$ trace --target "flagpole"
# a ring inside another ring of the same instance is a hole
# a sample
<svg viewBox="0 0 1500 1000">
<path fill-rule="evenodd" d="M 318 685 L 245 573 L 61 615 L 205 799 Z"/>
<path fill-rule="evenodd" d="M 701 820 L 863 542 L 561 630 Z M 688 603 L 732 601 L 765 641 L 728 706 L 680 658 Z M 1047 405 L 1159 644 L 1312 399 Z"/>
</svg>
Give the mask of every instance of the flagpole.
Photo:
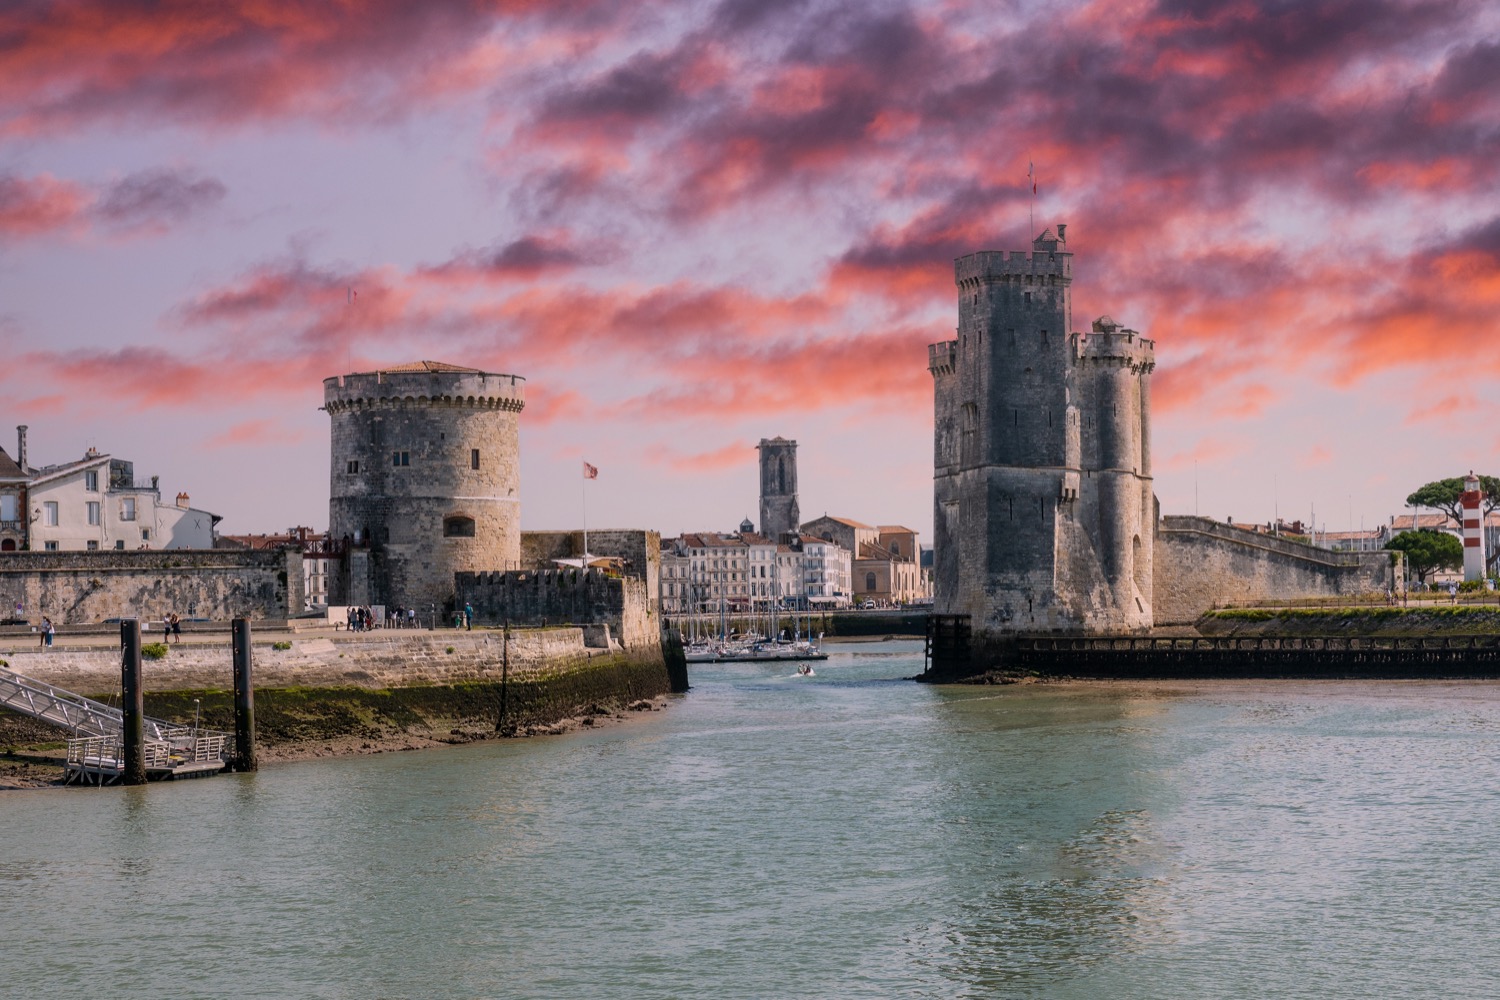
<svg viewBox="0 0 1500 1000">
<path fill-rule="evenodd" d="M 1036 192 L 1037 187 L 1033 161 L 1028 161 L 1028 179 L 1030 182 L 1032 196 L 1029 202 L 1029 227 L 1028 240 L 1036 238 L 1036 233 L 1034 221 L 1034 211 Z"/>
<path fill-rule="evenodd" d="M 586 571 L 588 567 L 588 551 L 587 536 L 586 513 L 586 492 L 588 477 L 586 467 L 583 471 L 581 487 L 583 531 L 583 567 Z"/>
</svg>

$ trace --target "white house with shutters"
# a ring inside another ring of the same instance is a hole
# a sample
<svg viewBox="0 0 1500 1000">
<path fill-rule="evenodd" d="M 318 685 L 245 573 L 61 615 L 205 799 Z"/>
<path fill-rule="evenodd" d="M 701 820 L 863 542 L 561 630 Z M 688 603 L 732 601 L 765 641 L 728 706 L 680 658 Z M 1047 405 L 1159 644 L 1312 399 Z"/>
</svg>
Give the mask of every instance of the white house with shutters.
<svg viewBox="0 0 1500 1000">
<path fill-rule="evenodd" d="M 91 450 L 81 460 L 27 471 L 26 508 L 28 547 L 33 551 L 83 551 L 153 549 L 213 549 L 216 527 L 221 516 L 191 507 L 187 493 L 179 493 L 172 504 L 163 504 L 156 476 L 145 482 L 135 482 L 133 463 Z"/>
</svg>

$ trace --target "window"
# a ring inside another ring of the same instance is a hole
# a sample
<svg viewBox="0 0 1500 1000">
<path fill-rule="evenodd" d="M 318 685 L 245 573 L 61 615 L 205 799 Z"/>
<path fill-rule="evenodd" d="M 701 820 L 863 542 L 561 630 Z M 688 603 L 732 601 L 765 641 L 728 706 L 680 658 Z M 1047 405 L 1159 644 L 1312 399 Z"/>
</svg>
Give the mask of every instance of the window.
<svg viewBox="0 0 1500 1000">
<path fill-rule="evenodd" d="M 18 497 L 13 494 L 0 495 L 0 521 L 18 521 Z"/>
<path fill-rule="evenodd" d="M 141 528 L 141 537 L 143 541 L 150 541 L 150 528 Z"/>
<path fill-rule="evenodd" d="M 478 449 L 471 449 L 471 469 L 476 470 L 480 469 L 480 453 Z"/>
<path fill-rule="evenodd" d="M 393 467 L 404 467 L 409 466 L 409 451 L 395 451 L 393 454 Z"/>
<path fill-rule="evenodd" d="M 59 551 L 59 542 L 54 540 L 52 541 L 46 541 L 44 544 L 44 551 L 53 552 Z"/>
<path fill-rule="evenodd" d="M 87 502 L 88 524 L 94 526 L 100 525 L 101 521 L 101 503 L 96 501 Z"/>
<path fill-rule="evenodd" d="M 134 521 L 136 518 L 136 499 L 132 497 L 122 498 L 121 507 L 121 519 L 125 521 Z"/>
<path fill-rule="evenodd" d="M 86 471 L 84 474 L 84 487 L 86 491 L 93 492 L 98 492 L 98 471 Z"/>
<path fill-rule="evenodd" d="M 445 518 L 443 524 L 443 537 L 475 537 L 475 522 L 473 518 L 460 515 L 456 515 Z"/>
<path fill-rule="evenodd" d="M 124 539 L 118 539 L 115 543 L 114 548 L 117 550 L 124 550 Z"/>
<path fill-rule="evenodd" d="M 86 544 L 87 551 L 99 551 L 99 542 L 96 540 L 89 540 Z"/>
<path fill-rule="evenodd" d="M 351 475 L 359 473 L 359 464 L 358 460 L 348 460 L 346 468 L 346 473 Z"/>
<path fill-rule="evenodd" d="M 43 503 L 43 523 L 47 526 L 51 526 L 56 527 L 59 523 L 59 506 L 57 501 L 47 501 Z"/>
</svg>

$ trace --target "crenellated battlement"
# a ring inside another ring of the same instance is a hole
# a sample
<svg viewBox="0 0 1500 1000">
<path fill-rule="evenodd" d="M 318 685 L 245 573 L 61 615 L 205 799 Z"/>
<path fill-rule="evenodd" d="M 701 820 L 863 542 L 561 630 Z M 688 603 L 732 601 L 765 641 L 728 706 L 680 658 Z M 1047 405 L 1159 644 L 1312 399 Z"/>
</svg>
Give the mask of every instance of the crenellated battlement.
<svg viewBox="0 0 1500 1000">
<path fill-rule="evenodd" d="M 953 373 L 956 369 L 957 364 L 958 340 L 950 340 L 929 345 L 929 370 L 934 376 Z"/>
<path fill-rule="evenodd" d="M 1055 235 L 1050 228 L 1034 239 L 1032 251 L 982 251 L 957 258 L 955 262 L 956 284 L 961 288 L 972 290 L 983 284 L 1008 282 L 1031 285 L 1067 285 L 1072 282 L 1071 255 L 1066 249 L 1066 224 L 1059 224 Z"/>
<path fill-rule="evenodd" d="M 454 367 L 411 370 L 416 366 L 403 366 L 396 370 L 382 370 L 325 378 L 325 410 L 331 414 L 365 410 L 426 407 L 462 408 L 521 412 L 524 408 L 524 377 Z M 437 365 L 430 361 L 418 364 Z"/>
<path fill-rule="evenodd" d="M 1127 366 L 1137 373 L 1154 371 L 1154 341 L 1143 337 L 1136 331 L 1124 328 L 1106 316 L 1094 321 L 1092 332 L 1085 334 L 1075 334 L 1076 356 L 1080 362 L 1107 365 Z"/>
<path fill-rule="evenodd" d="M 1071 254 L 1067 252 L 983 251 L 955 259 L 956 284 L 963 289 L 977 289 L 981 284 L 1012 283 L 1027 285 L 1068 285 L 1072 282 Z"/>
</svg>

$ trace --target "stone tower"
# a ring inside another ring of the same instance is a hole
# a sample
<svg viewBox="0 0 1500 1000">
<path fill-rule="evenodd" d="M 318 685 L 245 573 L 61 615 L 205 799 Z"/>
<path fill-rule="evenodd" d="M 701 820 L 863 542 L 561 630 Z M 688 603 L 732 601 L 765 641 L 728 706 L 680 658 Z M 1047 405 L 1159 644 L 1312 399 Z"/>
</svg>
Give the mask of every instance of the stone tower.
<svg viewBox="0 0 1500 1000">
<path fill-rule="evenodd" d="M 771 439 L 762 439 L 758 446 L 760 470 L 760 533 L 774 540 L 779 540 L 783 533 L 796 532 L 801 521 L 797 497 L 796 450 L 798 443 L 779 437 Z"/>
<path fill-rule="evenodd" d="M 455 598 L 454 573 L 462 571 L 503 571 L 520 567 L 520 526 L 518 415 L 524 406 L 524 379 L 436 362 L 424 361 L 325 379 L 325 408 L 331 419 L 330 536 L 349 543 L 349 554 L 337 579 L 330 581 L 330 604 L 367 603 L 423 608 L 433 602 L 440 608 Z"/>
<path fill-rule="evenodd" d="M 1031 252 L 978 252 L 955 261 L 959 304 L 957 338 L 929 347 L 929 368 L 935 380 L 935 611 L 967 615 L 978 642 L 1020 632 L 1132 633 L 1150 629 L 1154 511 L 1149 452 L 1149 375 L 1154 366 L 1153 343 L 1103 317 L 1089 334 L 1071 333 L 1072 255 L 1066 250 L 1065 225 L 1034 239 Z"/>
</svg>

